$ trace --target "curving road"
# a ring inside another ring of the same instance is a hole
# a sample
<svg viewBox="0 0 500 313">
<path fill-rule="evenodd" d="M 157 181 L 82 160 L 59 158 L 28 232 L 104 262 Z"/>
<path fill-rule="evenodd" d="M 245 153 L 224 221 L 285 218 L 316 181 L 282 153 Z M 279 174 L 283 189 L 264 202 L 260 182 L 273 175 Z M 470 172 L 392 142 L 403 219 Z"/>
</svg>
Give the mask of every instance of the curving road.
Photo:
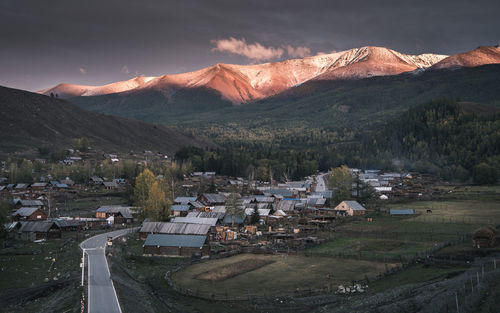
<svg viewBox="0 0 500 313">
<path fill-rule="evenodd" d="M 94 236 L 84 241 L 80 244 L 80 248 L 84 249 L 87 255 L 88 273 L 88 313 L 121 313 L 121 309 L 119 303 L 113 283 L 111 279 L 108 265 L 105 254 L 105 250 L 108 237 L 118 238 L 136 229 L 124 229 Z"/>
<path fill-rule="evenodd" d="M 325 181 L 324 176 L 329 175 L 329 173 L 322 173 L 324 174 L 317 175 L 315 179 L 316 179 L 316 186 L 315 191 L 318 192 L 322 192 L 327 191 L 327 187 Z"/>
</svg>

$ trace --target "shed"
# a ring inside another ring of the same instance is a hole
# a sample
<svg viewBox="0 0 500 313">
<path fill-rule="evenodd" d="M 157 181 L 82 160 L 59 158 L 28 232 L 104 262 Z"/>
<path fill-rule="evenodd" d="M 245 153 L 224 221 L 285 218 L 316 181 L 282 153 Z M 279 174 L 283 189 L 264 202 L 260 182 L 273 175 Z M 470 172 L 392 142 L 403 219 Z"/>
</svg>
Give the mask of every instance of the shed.
<svg viewBox="0 0 500 313">
<path fill-rule="evenodd" d="M 226 202 L 226 198 L 223 194 L 207 193 L 203 193 L 198 197 L 196 201 L 208 206 L 209 205 L 222 205 Z"/>
</svg>

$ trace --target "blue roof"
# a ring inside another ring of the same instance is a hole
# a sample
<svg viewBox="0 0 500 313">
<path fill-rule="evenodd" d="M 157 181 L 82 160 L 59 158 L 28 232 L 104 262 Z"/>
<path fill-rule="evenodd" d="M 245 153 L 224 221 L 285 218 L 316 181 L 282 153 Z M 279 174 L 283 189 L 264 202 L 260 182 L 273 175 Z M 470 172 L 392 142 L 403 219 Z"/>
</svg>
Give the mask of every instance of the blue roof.
<svg viewBox="0 0 500 313">
<path fill-rule="evenodd" d="M 412 215 L 414 214 L 414 210 L 412 209 L 390 209 L 390 214 L 393 215 Z"/>
<path fill-rule="evenodd" d="M 185 212 L 183 211 L 188 211 L 190 207 L 189 205 L 173 205 L 171 208 L 172 211 L 180 211 Z"/>
<path fill-rule="evenodd" d="M 188 247 L 201 248 L 204 244 L 207 238 L 206 236 L 200 235 L 180 235 L 158 234 L 149 234 L 146 239 L 144 246 L 152 246 L 175 247 Z"/>
<path fill-rule="evenodd" d="M 69 185 L 60 183 L 55 185 L 57 186 L 55 187 L 60 188 L 68 188 L 68 186 Z"/>
</svg>

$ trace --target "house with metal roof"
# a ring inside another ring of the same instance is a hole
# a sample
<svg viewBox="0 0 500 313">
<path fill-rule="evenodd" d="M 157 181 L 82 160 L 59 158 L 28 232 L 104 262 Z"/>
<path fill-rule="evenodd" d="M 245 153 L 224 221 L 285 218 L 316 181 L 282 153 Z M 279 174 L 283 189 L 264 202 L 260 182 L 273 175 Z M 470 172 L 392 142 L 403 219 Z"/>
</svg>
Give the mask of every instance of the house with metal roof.
<svg viewBox="0 0 500 313">
<path fill-rule="evenodd" d="M 247 214 L 243 213 L 242 215 L 236 215 L 226 214 L 222 222 L 223 224 L 230 225 L 234 225 L 242 225 L 244 224 L 247 217 Z"/>
<path fill-rule="evenodd" d="M 136 213 L 133 207 L 122 206 L 118 205 L 110 205 L 104 206 L 99 207 L 96 211 L 96 218 L 106 219 L 112 216 L 114 217 L 114 223 L 129 223 L 133 221 L 133 215 Z"/>
<path fill-rule="evenodd" d="M 198 197 L 196 201 L 197 201 L 207 206 L 219 205 L 223 205 L 224 204 L 226 200 L 226 196 L 222 194 L 208 193 L 204 193 L 199 196 Z"/>
<path fill-rule="evenodd" d="M 190 208 L 191 207 L 187 204 L 176 204 L 171 206 L 171 214 L 173 214 L 175 216 L 185 216 L 187 215 Z"/>
<path fill-rule="evenodd" d="M 45 221 L 31 221 L 21 222 L 22 225 L 19 229 L 16 237 L 17 239 L 34 241 L 35 240 L 55 238 L 61 238 L 61 230 L 59 226 L 53 221 Z"/>
<path fill-rule="evenodd" d="M 170 221 L 173 223 L 184 223 L 203 224 L 207 224 L 215 227 L 218 221 L 218 218 L 212 218 L 194 217 L 175 217 Z"/>
<path fill-rule="evenodd" d="M 366 209 L 360 204 L 356 201 L 349 200 L 345 200 L 338 204 L 335 208 L 335 210 L 340 211 L 346 212 L 347 215 L 351 216 L 358 215 L 362 215 L 366 213 Z"/>
<path fill-rule="evenodd" d="M 196 201 L 197 197 L 183 197 L 179 196 L 174 199 L 174 203 L 177 204 L 190 204 L 188 203 L 192 202 Z"/>
<path fill-rule="evenodd" d="M 210 252 L 210 248 L 207 242 L 207 237 L 203 236 L 160 234 L 149 234 L 143 246 L 143 255 L 149 256 L 154 255 L 159 255 L 171 257 L 208 257 Z"/>
<path fill-rule="evenodd" d="M 205 224 L 180 223 L 164 222 L 143 222 L 143 223 L 139 232 L 141 239 L 146 239 L 147 235 L 152 234 L 167 234 L 184 235 L 188 235 L 207 236 L 211 229 L 211 225 Z"/>
<path fill-rule="evenodd" d="M 12 214 L 12 217 L 13 221 L 22 221 L 35 220 L 33 221 L 40 220 L 45 220 L 47 219 L 47 215 L 40 208 L 36 207 L 22 207 L 18 209 Z"/>
</svg>

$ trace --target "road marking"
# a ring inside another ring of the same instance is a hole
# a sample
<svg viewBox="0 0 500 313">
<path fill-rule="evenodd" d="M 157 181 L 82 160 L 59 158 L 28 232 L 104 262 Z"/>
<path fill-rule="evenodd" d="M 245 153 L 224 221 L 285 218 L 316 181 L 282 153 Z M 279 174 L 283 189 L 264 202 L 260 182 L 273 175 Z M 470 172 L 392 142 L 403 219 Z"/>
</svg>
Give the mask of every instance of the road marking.
<svg viewBox="0 0 500 313">
<path fill-rule="evenodd" d="M 88 295 L 87 299 L 88 303 L 88 313 L 90 313 L 90 281 L 90 256 L 87 252 L 87 259 L 88 269 L 87 267 L 88 273 Z"/>
</svg>

